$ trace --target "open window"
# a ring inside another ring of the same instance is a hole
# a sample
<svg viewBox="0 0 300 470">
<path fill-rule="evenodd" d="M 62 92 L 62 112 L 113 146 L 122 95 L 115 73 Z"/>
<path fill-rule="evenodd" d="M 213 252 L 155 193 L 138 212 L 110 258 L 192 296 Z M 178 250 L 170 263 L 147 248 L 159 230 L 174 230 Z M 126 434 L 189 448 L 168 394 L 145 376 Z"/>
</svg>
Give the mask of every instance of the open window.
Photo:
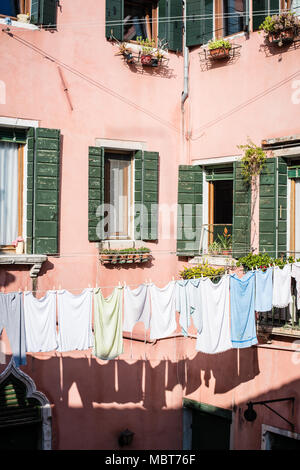
<svg viewBox="0 0 300 470">
<path fill-rule="evenodd" d="M 31 0 L 1 0 L 0 5 L 0 16 L 7 16 L 11 17 L 16 18 L 18 14 L 29 14 L 30 12 L 30 8 Z"/>
<path fill-rule="evenodd" d="M 18 237 L 22 237 L 23 227 L 23 159 L 26 134 L 21 132 L 17 134 L 13 129 L 1 129 L 0 140 L 0 250 L 5 251 L 15 251 L 13 243 Z"/>
<path fill-rule="evenodd" d="M 245 19 L 246 9 L 246 0 L 215 0 L 215 23 L 216 37 L 219 38 L 229 36 L 240 32 L 244 30 Z"/>
<path fill-rule="evenodd" d="M 137 0 L 124 0 L 124 41 L 135 40 L 139 37 L 142 37 L 143 39 L 156 40 L 157 36 L 157 1 L 150 0 L 146 0 L 142 2 Z"/>
</svg>

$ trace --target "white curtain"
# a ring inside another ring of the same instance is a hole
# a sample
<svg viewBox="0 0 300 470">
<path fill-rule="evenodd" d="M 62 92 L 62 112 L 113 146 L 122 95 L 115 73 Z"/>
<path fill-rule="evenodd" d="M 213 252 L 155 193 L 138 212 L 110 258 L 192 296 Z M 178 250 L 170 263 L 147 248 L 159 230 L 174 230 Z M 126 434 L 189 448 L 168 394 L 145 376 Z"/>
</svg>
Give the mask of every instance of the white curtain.
<svg viewBox="0 0 300 470">
<path fill-rule="evenodd" d="M 294 12 L 297 16 L 300 16 L 300 0 L 292 0 L 291 3 L 291 5 L 290 10 Z"/>
<path fill-rule="evenodd" d="M 10 143 L 0 143 L 0 245 L 11 245 L 18 235 L 18 149 L 16 144 Z"/>
</svg>

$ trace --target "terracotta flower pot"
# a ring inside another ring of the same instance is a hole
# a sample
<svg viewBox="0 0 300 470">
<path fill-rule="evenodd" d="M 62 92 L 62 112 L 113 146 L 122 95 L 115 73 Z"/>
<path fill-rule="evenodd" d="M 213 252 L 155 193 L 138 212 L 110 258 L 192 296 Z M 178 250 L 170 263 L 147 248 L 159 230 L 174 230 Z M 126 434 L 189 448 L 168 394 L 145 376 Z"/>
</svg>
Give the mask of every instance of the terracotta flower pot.
<svg viewBox="0 0 300 470">
<path fill-rule="evenodd" d="M 219 47 L 221 48 L 211 49 L 209 50 L 210 56 L 215 59 L 217 59 L 228 58 L 229 56 L 230 49 L 227 49 L 223 47 Z"/>
<path fill-rule="evenodd" d="M 152 59 L 152 55 L 148 54 L 147 55 L 143 54 L 141 56 L 141 61 L 142 65 L 151 65 Z"/>
</svg>

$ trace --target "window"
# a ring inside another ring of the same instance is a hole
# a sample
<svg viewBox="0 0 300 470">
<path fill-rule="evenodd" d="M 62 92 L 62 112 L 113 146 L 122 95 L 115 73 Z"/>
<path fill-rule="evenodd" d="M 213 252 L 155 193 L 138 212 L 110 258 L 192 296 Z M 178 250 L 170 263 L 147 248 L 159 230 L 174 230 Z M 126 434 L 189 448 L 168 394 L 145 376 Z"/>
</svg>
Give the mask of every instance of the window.
<svg viewBox="0 0 300 470">
<path fill-rule="evenodd" d="M 127 239 L 132 238 L 132 166 L 131 156 L 111 153 L 106 153 L 104 164 L 104 200 L 107 210 L 106 218 L 107 222 L 104 228 L 105 238 L 116 239 Z"/>
<path fill-rule="evenodd" d="M 243 31 L 245 22 L 245 14 L 246 10 L 245 5 L 245 0 L 216 0 L 215 5 L 215 23 L 216 37 L 219 38 L 232 35 L 237 33 Z"/>
<path fill-rule="evenodd" d="M 13 250 L 12 242 L 16 240 L 18 236 L 22 236 L 23 224 L 23 145 L 7 141 L 0 141 L 0 246 L 4 249 Z"/>
<path fill-rule="evenodd" d="M 30 13 L 30 0 L 1 0 L 0 9 L 0 15 L 15 17 L 17 17 L 17 15 L 21 13 L 23 14 Z"/>
<path fill-rule="evenodd" d="M 143 2 L 131 0 L 124 0 L 124 41 L 135 40 L 140 36 L 144 39 L 148 38 L 149 40 L 156 39 L 157 35 L 157 3 L 152 1 L 143 1 Z"/>
</svg>

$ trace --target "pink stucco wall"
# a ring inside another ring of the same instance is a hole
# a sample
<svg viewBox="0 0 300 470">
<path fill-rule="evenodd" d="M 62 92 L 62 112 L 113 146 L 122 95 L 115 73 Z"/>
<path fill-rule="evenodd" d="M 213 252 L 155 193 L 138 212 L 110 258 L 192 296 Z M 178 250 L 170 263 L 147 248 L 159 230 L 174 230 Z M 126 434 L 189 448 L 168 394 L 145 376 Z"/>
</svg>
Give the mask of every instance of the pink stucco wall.
<svg viewBox="0 0 300 470">
<path fill-rule="evenodd" d="M 148 244 L 154 257 L 151 265 L 117 269 L 109 269 L 99 264 L 96 245 L 88 242 L 88 146 L 94 145 L 97 138 L 146 142 L 148 150 L 158 151 L 160 155 L 159 203 L 173 205 L 177 202 L 177 175 L 179 162 L 188 164 L 202 158 L 237 155 L 237 145 L 245 143 L 248 136 L 258 144 L 264 138 L 298 133 L 298 108 L 291 100 L 293 80 L 296 76 L 299 50 L 292 50 L 271 56 L 260 50 L 262 37 L 255 33 L 247 41 L 244 37 L 235 39 L 241 46 L 240 55 L 235 62 L 208 70 L 201 70 L 197 47 L 190 54 L 190 93 L 186 104 L 187 140 L 182 135 L 181 97 L 183 86 L 183 57 L 169 52 L 169 63 L 166 72 L 130 69 L 116 53 L 118 48 L 105 40 L 105 2 L 84 1 L 75 0 L 62 3 L 62 12 L 58 14 L 59 32 L 31 31 L 12 28 L 13 38 L 1 31 L 0 50 L 0 79 L 6 84 L 6 102 L 0 105 L 0 116 L 37 120 L 40 126 L 60 129 L 63 137 L 61 187 L 60 238 L 60 257 L 50 257 L 43 267 L 37 282 L 38 298 L 47 290 L 61 287 L 77 293 L 89 285 L 102 287 L 105 296 L 120 282 L 135 285 L 151 279 L 161 288 L 186 264 L 176 258 L 176 218 L 172 222 L 171 238 Z M 53 449 L 116 449 L 118 433 L 127 427 L 135 432 L 132 449 L 180 449 L 182 445 L 182 401 L 185 397 L 235 411 L 233 448 L 260 448 L 261 422 L 288 429 L 286 424 L 263 409 L 254 424 L 245 423 L 242 411 L 247 401 L 294 395 L 299 399 L 299 366 L 291 351 L 257 347 L 238 352 L 234 350 L 212 357 L 195 352 L 195 339 L 174 338 L 158 341 L 155 345 L 124 339 L 124 354 L 114 361 L 102 361 L 92 356 L 90 352 L 28 354 L 28 365 L 21 368 L 32 377 L 38 389 L 46 394 L 52 406 L 53 418 Z M 7 266 L 0 269 L 1 293 L 32 287 L 28 268 L 13 269 Z M 60 77 L 58 67 L 62 71 L 73 107 L 71 111 Z M 300 412 L 296 401 L 294 420 L 299 423 Z M 137 325 L 135 334 L 143 339 L 141 326 Z M 287 409 L 283 403 L 278 409 L 285 415 Z M 283 341 L 278 339 L 272 345 L 284 346 Z M 7 343 L 7 362 L 10 351 Z M 293 340 L 286 340 L 288 348 Z M 298 423 L 294 431 L 300 432 Z"/>
</svg>

